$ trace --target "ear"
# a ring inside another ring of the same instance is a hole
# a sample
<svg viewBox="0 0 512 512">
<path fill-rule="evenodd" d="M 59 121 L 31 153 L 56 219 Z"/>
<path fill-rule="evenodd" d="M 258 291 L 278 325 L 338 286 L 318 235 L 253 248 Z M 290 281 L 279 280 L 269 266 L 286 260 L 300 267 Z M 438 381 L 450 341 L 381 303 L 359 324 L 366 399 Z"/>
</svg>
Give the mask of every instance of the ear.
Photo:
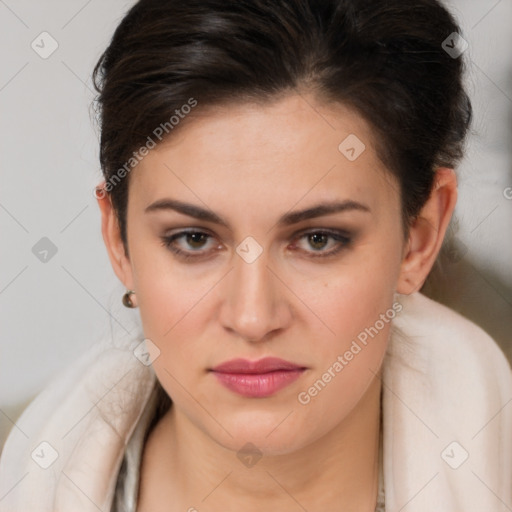
<svg viewBox="0 0 512 512">
<path fill-rule="evenodd" d="M 411 227 L 408 241 L 405 248 L 397 286 L 397 292 L 408 295 L 420 289 L 425 281 L 434 263 L 441 248 L 447 228 L 451 219 L 457 200 L 457 182 L 456 175 L 453 169 L 445 168 L 438 168 L 434 180 L 434 185 L 430 196 Z"/>
<path fill-rule="evenodd" d="M 129 259 L 126 255 L 120 232 L 119 224 L 111 200 L 110 196 L 105 189 L 105 181 L 103 181 L 96 187 L 95 194 L 101 213 L 101 226 L 103 239 L 114 271 L 117 276 L 127 289 L 133 290 L 133 278 L 131 264 Z"/>
</svg>

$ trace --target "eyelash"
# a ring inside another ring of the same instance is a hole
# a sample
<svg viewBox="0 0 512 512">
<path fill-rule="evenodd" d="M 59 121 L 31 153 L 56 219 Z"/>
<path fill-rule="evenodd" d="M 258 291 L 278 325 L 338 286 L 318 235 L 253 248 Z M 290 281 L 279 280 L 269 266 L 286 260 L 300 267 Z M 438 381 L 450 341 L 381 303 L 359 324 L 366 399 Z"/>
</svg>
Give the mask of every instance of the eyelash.
<svg viewBox="0 0 512 512">
<path fill-rule="evenodd" d="M 342 232 L 325 230 L 314 230 L 302 233 L 295 238 L 297 240 L 313 235 L 322 235 L 327 236 L 335 240 L 339 243 L 338 247 L 329 251 L 315 251 L 317 252 L 321 252 L 321 254 L 314 254 L 315 250 L 309 257 L 314 258 L 326 258 L 334 256 L 351 244 L 352 240 L 350 236 L 348 236 Z M 168 236 L 161 237 L 162 242 L 161 245 L 165 247 L 179 257 L 185 260 L 202 258 L 206 253 L 200 253 L 197 255 L 191 254 L 173 246 L 173 242 L 188 235 L 198 234 L 205 235 L 212 238 L 208 233 L 201 231 L 191 230 L 187 230 Z M 196 253 L 200 251 L 192 251 Z"/>
</svg>

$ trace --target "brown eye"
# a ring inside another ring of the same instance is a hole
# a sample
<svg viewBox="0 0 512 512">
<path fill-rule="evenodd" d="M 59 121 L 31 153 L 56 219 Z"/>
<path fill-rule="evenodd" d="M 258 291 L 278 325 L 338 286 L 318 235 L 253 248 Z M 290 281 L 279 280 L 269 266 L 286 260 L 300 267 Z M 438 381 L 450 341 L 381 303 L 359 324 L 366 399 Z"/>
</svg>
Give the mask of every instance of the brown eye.
<svg viewBox="0 0 512 512">
<path fill-rule="evenodd" d="M 315 233 L 308 235 L 308 240 L 312 247 L 316 249 L 320 249 L 324 248 L 327 242 L 328 242 L 329 236 L 325 234 L 321 233 Z"/>
<path fill-rule="evenodd" d="M 200 248 L 204 245 L 205 238 L 209 236 L 208 235 L 204 233 L 192 232 L 194 233 L 186 233 L 185 238 L 186 242 L 192 246 L 190 247 L 197 248 L 195 249 Z"/>
<path fill-rule="evenodd" d="M 307 245 L 314 250 L 311 250 L 307 248 L 300 250 L 309 253 L 311 257 L 327 257 L 335 255 L 343 249 L 350 245 L 352 239 L 342 232 L 322 231 L 309 231 L 311 232 L 301 234 L 298 240 L 307 239 Z M 332 250 L 322 250 L 329 246 L 329 240 L 334 241 L 331 244 Z"/>
<path fill-rule="evenodd" d="M 184 259 L 193 258 L 198 258 L 204 256 L 211 251 L 203 250 L 207 245 L 208 239 L 214 238 L 207 233 L 200 231 L 182 231 L 172 235 L 161 237 L 163 247 L 164 246 L 178 256 Z M 183 240 L 181 245 L 177 243 Z"/>
</svg>

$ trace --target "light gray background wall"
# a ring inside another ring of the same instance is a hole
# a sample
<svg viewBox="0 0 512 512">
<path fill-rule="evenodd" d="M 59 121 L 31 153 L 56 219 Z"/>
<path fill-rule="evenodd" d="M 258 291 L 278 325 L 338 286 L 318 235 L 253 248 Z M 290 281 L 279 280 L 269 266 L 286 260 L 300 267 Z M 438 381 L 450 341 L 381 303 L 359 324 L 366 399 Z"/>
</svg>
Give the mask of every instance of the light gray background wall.
<svg viewBox="0 0 512 512">
<path fill-rule="evenodd" d="M 103 334 L 128 335 L 137 332 L 138 314 L 121 306 L 122 287 L 112 271 L 101 236 L 99 211 L 92 190 L 101 178 L 98 160 L 98 135 L 90 105 L 94 95 L 90 77 L 94 65 L 124 13 L 134 2 L 123 0 L 48 0 L 44 1 L 0 0 L 1 67 L 0 84 L 0 214 L 2 263 L 0 267 L 0 435 L 10 428 L 20 408 L 58 372 Z M 468 87 L 475 107 L 475 121 L 467 155 L 459 170 L 459 200 L 456 212 L 459 229 L 442 256 L 445 279 L 428 288 L 431 296 L 468 316 L 490 333 L 512 361 L 512 164 L 511 160 L 512 104 L 512 0 L 455 0 L 448 3 L 462 24 L 469 47 L 466 53 L 469 57 Z M 44 263 L 32 249 L 46 236 L 58 251 Z M 42 58 L 31 45 L 44 55 L 57 43 L 58 47 L 48 58 Z"/>
</svg>

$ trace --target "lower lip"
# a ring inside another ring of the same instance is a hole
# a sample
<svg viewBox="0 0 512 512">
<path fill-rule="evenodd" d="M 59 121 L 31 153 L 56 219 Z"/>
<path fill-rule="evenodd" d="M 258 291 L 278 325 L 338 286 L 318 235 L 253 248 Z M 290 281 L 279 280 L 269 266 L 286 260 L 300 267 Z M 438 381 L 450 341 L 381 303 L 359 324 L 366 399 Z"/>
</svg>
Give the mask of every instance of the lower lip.
<svg viewBox="0 0 512 512">
<path fill-rule="evenodd" d="M 259 374 L 240 374 L 213 372 L 217 379 L 226 387 L 232 391 L 246 397 L 261 398 L 270 396 L 289 385 L 300 377 L 305 369 L 298 369 L 296 370 L 282 370 Z"/>
</svg>

